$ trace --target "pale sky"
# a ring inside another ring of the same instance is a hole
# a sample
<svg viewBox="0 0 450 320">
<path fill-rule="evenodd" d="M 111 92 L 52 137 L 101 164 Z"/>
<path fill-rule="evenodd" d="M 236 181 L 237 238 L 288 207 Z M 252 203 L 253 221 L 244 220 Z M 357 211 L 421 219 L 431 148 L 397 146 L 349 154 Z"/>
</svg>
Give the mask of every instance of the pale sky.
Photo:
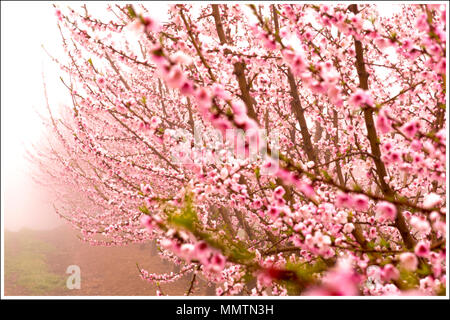
<svg viewBox="0 0 450 320">
<path fill-rule="evenodd" d="M 29 166 L 25 158 L 25 150 L 30 148 L 31 144 L 38 141 L 42 134 L 43 126 L 36 112 L 45 113 L 45 102 L 43 92 L 42 72 L 44 72 L 48 87 L 53 89 L 49 94 L 50 103 L 57 103 L 63 101 L 58 76 L 58 70 L 41 48 L 41 44 L 45 44 L 47 50 L 57 55 L 60 51 L 57 41 L 58 33 L 54 11 L 49 2 L 1 2 L 1 129 L 2 217 L 4 224 L 8 229 L 17 230 L 23 226 L 40 229 L 54 226 L 58 221 L 49 202 L 44 200 L 40 188 L 33 183 L 29 176 Z"/>
</svg>

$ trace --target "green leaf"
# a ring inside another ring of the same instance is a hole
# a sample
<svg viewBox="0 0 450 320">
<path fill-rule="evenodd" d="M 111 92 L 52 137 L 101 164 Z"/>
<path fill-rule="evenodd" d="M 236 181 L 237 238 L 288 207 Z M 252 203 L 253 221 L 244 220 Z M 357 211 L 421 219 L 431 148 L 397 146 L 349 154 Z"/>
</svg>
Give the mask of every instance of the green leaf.
<svg viewBox="0 0 450 320">
<path fill-rule="evenodd" d="M 261 178 L 260 177 L 260 168 L 258 167 L 256 167 L 254 171 L 257 179 Z"/>
<path fill-rule="evenodd" d="M 412 272 L 408 271 L 404 269 L 400 269 L 400 281 L 403 290 L 411 289 L 417 287 L 419 283 L 419 281 L 416 275 Z"/>
<path fill-rule="evenodd" d="M 159 57 L 163 57 L 164 55 L 164 53 L 161 47 L 158 47 L 158 48 L 151 51 L 152 54 Z"/>
<path fill-rule="evenodd" d="M 151 214 L 150 213 L 148 209 L 145 205 L 143 205 L 139 207 L 139 210 L 143 213 L 147 215 Z"/>
<path fill-rule="evenodd" d="M 197 214 L 193 205 L 193 196 L 187 192 L 184 199 L 184 204 L 182 209 L 181 207 L 181 211 L 182 212 L 178 211 L 173 214 L 169 216 L 169 221 L 177 225 L 192 231 L 194 230 L 195 223 L 198 222 Z"/>
<path fill-rule="evenodd" d="M 131 6 L 129 6 L 127 7 L 128 11 L 128 12 L 131 18 L 136 18 L 137 15 L 136 14 L 134 10 Z"/>
<path fill-rule="evenodd" d="M 383 238 L 381 238 L 380 243 L 381 246 L 387 248 L 385 249 L 390 249 L 390 244 Z"/>
<path fill-rule="evenodd" d="M 417 270 L 417 274 L 424 277 L 429 275 L 433 272 L 432 271 L 428 264 L 424 263 L 421 263 L 421 265 L 419 269 Z"/>
<path fill-rule="evenodd" d="M 301 279 L 307 282 L 310 282 L 314 280 L 314 274 L 320 273 L 326 270 L 327 266 L 323 260 L 318 260 L 317 262 L 312 264 L 308 263 L 297 263 L 289 261 L 286 265 L 286 269 L 292 271 L 296 272 L 297 276 Z"/>
<path fill-rule="evenodd" d="M 323 176 L 329 181 L 330 181 L 332 180 L 330 176 L 326 170 L 320 170 Z"/>
<path fill-rule="evenodd" d="M 254 278 L 253 274 L 249 271 L 247 269 L 247 271 L 243 277 L 242 279 L 243 279 L 245 283 L 247 283 L 251 281 L 253 278 L 254 280 Z"/>
<path fill-rule="evenodd" d="M 255 254 L 247 250 L 244 246 L 240 245 L 236 245 L 231 251 L 232 257 L 239 261 L 241 261 L 250 260 L 254 258 Z"/>
<path fill-rule="evenodd" d="M 437 291 L 437 295 L 440 296 L 446 296 L 446 288 L 445 284 L 441 284 L 438 290 Z"/>
</svg>

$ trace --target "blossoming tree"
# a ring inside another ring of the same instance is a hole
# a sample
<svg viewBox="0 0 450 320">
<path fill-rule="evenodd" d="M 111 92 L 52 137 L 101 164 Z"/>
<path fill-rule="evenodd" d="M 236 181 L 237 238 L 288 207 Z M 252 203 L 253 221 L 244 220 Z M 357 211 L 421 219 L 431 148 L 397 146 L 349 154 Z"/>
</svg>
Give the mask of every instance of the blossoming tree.
<svg viewBox="0 0 450 320">
<path fill-rule="evenodd" d="M 305 4 L 243 5 L 192 5 L 168 6 L 168 20 L 161 23 L 147 6 L 106 6 L 102 19 L 92 16 L 88 8 L 55 8 L 66 58 L 57 61 L 65 75 L 61 78 L 71 97 L 72 105 L 64 108 L 58 117 L 51 112 L 48 123 L 50 142 L 32 157 L 41 169 L 39 178 L 61 194 L 54 208 L 82 233 L 83 239 L 94 245 L 122 245 L 133 242 L 156 241 L 160 255 L 180 265 L 178 273 L 158 274 L 140 268 L 141 278 L 161 284 L 188 274 L 193 278 L 186 294 L 194 293 L 199 275 L 216 285 L 216 295 L 430 295 L 445 294 L 446 202 L 446 5 L 398 5 L 399 10 L 389 16 L 379 14 L 383 7 L 367 4 L 309 5 Z"/>
</svg>

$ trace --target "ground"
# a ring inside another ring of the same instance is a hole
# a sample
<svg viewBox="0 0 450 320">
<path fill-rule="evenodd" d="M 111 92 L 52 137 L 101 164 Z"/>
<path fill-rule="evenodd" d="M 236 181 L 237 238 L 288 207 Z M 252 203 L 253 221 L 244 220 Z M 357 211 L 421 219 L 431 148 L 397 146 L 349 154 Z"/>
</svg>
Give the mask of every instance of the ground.
<svg viewBox="0 0 450 320">
<path fill-rule="evenodd" d="M 150 272 L 163 273 L 175 270 L 175 265 L 159 258 L 152 248 L 150 243 L 115 247 L 107 247 L 91 246 L 79 240 L 75 231 L 66 226 L 47 231 L 22 230 L 18 232 L 5 231 L 5 296 L 21 296 L 25 295 L 52 296 L 151 296 L 156 294 L 156 285 L 141 279 L 136 264 Z M 187 274 L 174 283 L 162 284 L 161 288 L 166 295 L 184 295 L 189 286 L 192 275 Z M 76 265 L 80 267 L 81 273 L 81 289 L 67 289 L 66 282 L 70 275 L 65 273 L 69 265 Z M 211 294 L 211 290 L 207 291 L 205 282 L 200 281 L 200 288 L 191 295 L 200 295 Z"/>
</svg>

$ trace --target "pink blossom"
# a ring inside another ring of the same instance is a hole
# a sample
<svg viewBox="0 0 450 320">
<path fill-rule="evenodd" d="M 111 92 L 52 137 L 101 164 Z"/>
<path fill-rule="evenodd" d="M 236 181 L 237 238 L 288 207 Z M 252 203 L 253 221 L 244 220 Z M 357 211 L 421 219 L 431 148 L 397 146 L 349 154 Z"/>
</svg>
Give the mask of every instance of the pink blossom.
<svg viewBox="0 0 450 320">
<path fill-rule="evenodd" d="M 353 271 L 348 263 L 340 263 L 333 269 L 326 273 L 324 277 L 320 286 L 312 288 L 306 291 L 304 295 L 311 296 L 354 296 L 359 294 L 359 285 L 360 277 L 355 273 Z"/>
<path fill-rule="evenodd" d="M 280 209 L 279 208 L 275 206 L 271 206 L 268 211 L 268 213 L 271 217 L 272 219 L 276 219 L 278 217 L 280 213 Z"/>
<path fill-rule="evenodd" d="M 302 73 L 306 68 L 306 64 L 302 56 L 298 54 L 296 54 L 292 59 L 291 65 L 295 73 L 298 74 Z"/>
<path fill-rule="evenodd" d="M 328 88 L 328 95 L 331 100 L 332 101 L 336 103 L 337 102 L 341 92 L 340 89 L 336 86 L 330 85 Z"/>
<path fill-rule="evenodd" d="M 382 201 L 378 203 L 376 207 L 376 211 L 381 218 L 388 220 L 395 220 L 397 213 L 397 209 L 395 205 L 391 203 L 384 201 Z"/>
<path fill-rule="evenodd" d="M 436 63 L 433 69 L 437 72 L 441 74 L 445 74 L 446 70 L 446 61 L 443 57 L 438 63 Z"/>
<path fill-rule="evenodd" d="M 415 229 L 418 234 L 423 235 L 427 235 L 430 233 L 431 229 L 429 222 L 427 220 L 417 216 L 412 216 L 414 217 L 411 217 L 409 222 L 411 226 Z"/>
<path fill-rule="evenodd" d="M 145 132 L 149 130 L 150 129 L 150 125 L 148 123 L 142 122 L 140 123 L 139 124 L 139 128 L 140 130 Z"/>
<path fill-rule="evenodd" d="M 155 19 L 149 16 L 145 16 L 144 18 L 143 16 L 143 23 L 145 27 L 145 31 L 148 32 L 157 32 L 159 31 L 161 27 L 159 22 Z"/>
<path fill-rule="evenodd" d="M 106 82 L 106 81 L 104 77 L 100 77 L 97 79 L 97 83 L 100 85 L 98 86 L 104 86 Z"/>
<path fill-rule="evenodd" d="M 382 272 L 383 278 L 387 281 L 394 280 L 398 280 L 400 276 L 400 273 L 397 268 L 396 268 L 391 264 L 386 264 L 383 268 Z"/>
<path fill-rule="evenodd" d="M 438 206 L 441 202 L 441 198 L 438 194 L 434 193 L 429 193 L 424 197 L 423 206 L 423 207 L 427 209 L 431 209 Z"/>
<path fill-rule="evenodd" d="M 180 250 L 180 254 L 185 260 L 189 262 L 190 261 L 194 258 L 195 249 L 194 245 L 189 243 L 184 243 L 186 244 L 182 244 Z"/>
<path fill-rule="evenodd" d="M 257 278 L 258 282 L 265 286 L 270 286 L 272 283 L 273 278 L 272 278 L 271 274 L 268 270 L 264 269 L 263 271 L 259 272 L 258 271 Z"/>
<path fill-rule="evenodd" d="M 427 32 L 429 31 L 429 27 L 427 21 L 427 17 L 425 13 L 421 14 L 423 15 L 418 16 L 420 17 L 416 20 L 416 28 L 420 30 L 420 31 Z"/>
<path fill-rule="evenodd" d="M 393 150 L 392 152 L 391 150 L 390 157 L 390 161 L 393 163 L 397 163 L 401 162 L 402 158 L 401 159 L 401 155 L 399 151 Z"/>
<path fill-rule="evenodd" d="M 158 127 L 161 123 L 161 119 L 157 116 L 153 116 L 150 121 L 150 123 L 152 127 L 153 128 L 154 128 Z"/>
<path fill-rule="evenodd" d="M 387 142 L 383 144 L 382 147 L 386 152 L 389 152 L 392 148 L 393 147 L 392 144 L 393 143 Z"/>
<path fill-rule="evenodd" d="M 363 107 L 366 105 L 371 106 L 373 105 L 373 101 L 371 97 L 367 91 L 361 89 L 357 89 L 348 101 L 351 106 L 358 107 Z"/>
<path fill-rule="evenodd" d="M 377 234 L 377 229 L 373 227 L 369 228 L 369 238 L 372 239 L 376 238 Z"/>
<path fill-rule="evenodd" d="M 166 81 L 168 85 L 172 88 L 181 88 L 182 85 L 185 84 L 185 77 L 181 69 L 177 66 L 173 66 L 170 71 L 166 78 Z"/>
<path fill-rule="evenodd" d="M 440 143 L 444 145 L 446 144 L 446 135 L 447 133 L 445 129 L 443 129 L 439 130 L 436 134 L 437 139 L 438 138 Z"/>
<path fill-rule="evenodd" d="M 207 266 L 208 270 L 210 270 L 213 272 L 219 272 L 223 270 L 225 266 L 226 261 L 225 257 L 222 254 L 218 253 L 214 253 L 209 260 L 209 265 Z"/>
<path fill-rule="evenodd" d="M 350 194 L 342 193 L 338 193 L 337 197 L 336 195 L 336 199 L 335 203 L 337 207 L 342 208 L 351 208 L 353 205 L 353 198 Z"/>
<path fill-rule="evenodd" d="M 391 125 L 391 121 L 385 116 L 384 112 L 382 112 L 380 111 L 377 118 L 376 123 L 377 130 L 382 134 L 384 134 L 389 133 L 392 129 Z"/>
<path fill-rule="evenodd" d="M 200 108 L 204 109 L 208 109 L 212 106 L 211 99 L 209 92 L 204 88 L 202 86 L 197 92 L 196 94 L 197 102 Z"/>
<path fill-rule="evenodd" d="M 420 127 L 420 123 L 416 120 L 413 120 L 405 124 L 401 127 L 401 130 L 405 135 L 406 136 L 411 139 L 413 138 Z"/>
<path fill-rule="evenodd" d="M 205 241 L 200 241 L 196 243 L 194 249 L 194 255 L 202 262 L 210 256 L 210 249 L 208 245 Z"/>
<path fill-rule="evenodd" d="M 390 42 L 388 40 L 381 37 L 374 39 L 374 41 L 376 46 L 380 48 L 382 50 L 386 48 L 390 45 Z"/>
<path fill-rule="evenodd" d="M 273 39 L 263 39 L 263 43 L 266 49 L 271 50 L 276 50 L 277 46 L 277 42 Z"/>
<path fill-rule="evenodd" d="M 55 12 L 56 17 L 57 15 L 58 20 L 62 21 L 62 14 L 60 9 L 56 9 Z"/>
<path fill-rule="evenodd" d="M 402 253 L 399 258 L 400 258 L 400 263 L 401 267 L 408 271 L 410 271 L 412 272 L 416 270 L 418 265 L 418 260 L 415 254 L 408 252 L 404 253 Z"/>
<path fill-rule="evenodd" d="M 343 232 L 346 233 L 351 233 L 354 229 L 354 225 L 351 223 L 346 223 L 343 228 Z"/>
<path fill-rule="evenodd" d="M 428 243 L 424 241 L 419 241 L 421 242 L 418 242 L 415 248 L 415 252 L 416 256 L 421 257 L 428 257 L 430 252 L 429 244 Z"/>
<path fill-rule="evenodd" d="M 194 87 L 192 81 L 188 80 L 185 80 L 182 84 L 180 88 L 180 92 L 184 95 L 193 95 L 194 93 Z"/>
<path fill-rule="evenodd" d="M 172 57 L 172 58 L 174 62 L 179 64 L 190 65 L 192 62 L 192 58 L 186 54 L 182 51 L 177 51 Z"/>
<path fill-rule="evenodd" d="M 282 198 L 285 193 L 285 191 L 283 187 L 279 186 L 274 189 L 274 196 L 277 198 Z"/>
<path fill-rule="evenodd" d="M 142 225 L 146 228 L 148 232 L 152 232 L 152 229 L 153 231 L 155 225 L 154 222 L 154 221 L 150 216 L 146 215 L 142 215 L 140 219 Z"/>
<path fill-rule="evenodd" d="M 300 182 L 296 183 L 295 179 L 293 182 L 297 185 L 300 191 L 307 197 L 311 199 L 315 196 L 315 193 L 314 189 L 311 184 L 304 182 Z"/>
<path fill-rule="evenodd" d="M 257 209 L 261 208 L 263 204 L 261 200 L 258 200 L 254 201 L 251 205 L 252 209 Z"/>
<path fill-rule="evenodd" d="M 145 194 L 150 194 L 152 189 L 150 185 L 148 184 L 142 184 L 141 187 L 142 192 Z"/>
<path fill-rule="evenodd" d="M 243 125 L 244 131 L 254 130 L 255 132 L 258 128 L 258 125 L 256 121 L 252 119 L 248 118 L 244 121 Z"/>
<path fill-rule="evenodd" d="M 232 103 L 232 107 L 233 113 L 237 116 L 241 116 L 246 114 L 247 112 L 247 110 L 245 104 L 241 101 L 233 101 Z"/>
<path fill-rule="evenodd" d="M 362 194 L 358 194 L 353 197 L 352 205 L 355 210 L 365 212 L 368 210 L 369 202 L 369 198 L 366 196 Z"/>
<path fill-rule="evenodd" d="M 415 139 L 411 142 L 411 148 L 415 151 L 417 152 L 421 150 L 422 148 L 422 144 L 419 140 Z"/>
</svg>

